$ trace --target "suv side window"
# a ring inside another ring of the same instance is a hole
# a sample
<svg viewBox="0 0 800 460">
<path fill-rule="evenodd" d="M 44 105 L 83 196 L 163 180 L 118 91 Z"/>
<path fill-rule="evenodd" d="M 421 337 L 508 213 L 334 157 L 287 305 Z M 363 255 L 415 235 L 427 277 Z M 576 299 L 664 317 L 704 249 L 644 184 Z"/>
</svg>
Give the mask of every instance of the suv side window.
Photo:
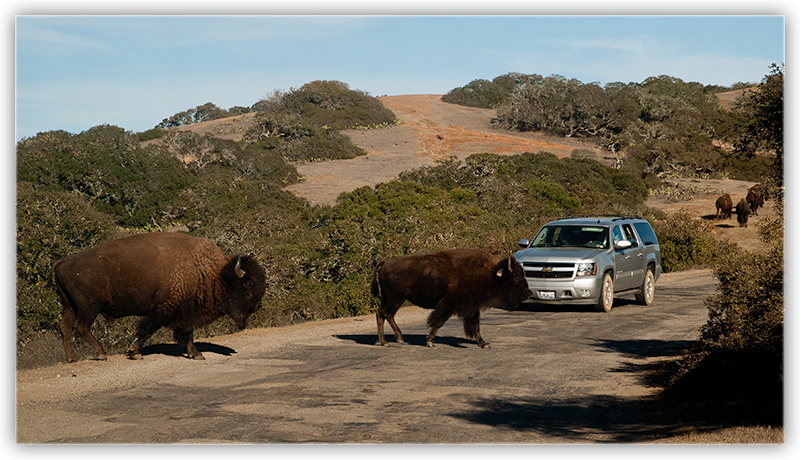
<svg viewBox="0 0 800 460">
<path fill-rule="evenodd" d="M 633 224 L 636 229 L 643 240 L 643 245 L 654 245 L 659 243 L 656 236 L 650 225 L 646 222 L 637 222 Z"/>
<path fill-rule="evenodd" d="M 614 247 L 618 243 L 624 239 L 622 232 L 619 226 L 614 226 L 612 231 L 613 243 Z"/>
<path fill-rule="evenodd" d="M 626 237 L 627 240 L 631 242 L 631 247 L 634 247 L 638 246 L 634 231 L 633 230 L 630 225 L 631 224 L 624 224 L 623 227 Z"/>
</svg>

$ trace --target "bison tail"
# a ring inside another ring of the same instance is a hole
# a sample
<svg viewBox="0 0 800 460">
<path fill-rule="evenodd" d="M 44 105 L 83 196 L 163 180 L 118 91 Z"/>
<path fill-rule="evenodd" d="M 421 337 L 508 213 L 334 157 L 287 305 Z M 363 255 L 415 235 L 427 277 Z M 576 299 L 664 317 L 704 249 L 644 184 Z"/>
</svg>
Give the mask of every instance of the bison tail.
<svg viewBox="0 0 800 460">
<path fill-rule="evenodd" d="M 378 279 L 381 267 L 382 269 L 383 262 L 380 262 L 376 267 L 374 271 L 371 286 L 371 292 L 372 296 L 376 298 L 380 296 L 380 284 Z"/>
</svg>

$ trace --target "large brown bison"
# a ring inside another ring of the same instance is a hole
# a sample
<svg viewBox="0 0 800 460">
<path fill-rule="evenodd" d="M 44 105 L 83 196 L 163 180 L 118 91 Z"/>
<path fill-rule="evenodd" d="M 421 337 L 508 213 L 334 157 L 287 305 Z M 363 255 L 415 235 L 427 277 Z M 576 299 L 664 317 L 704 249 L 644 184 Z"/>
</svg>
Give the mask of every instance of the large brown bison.
<svg viewBox="0 0 800 460">
<path fill-rule="evenodd" d="M 727 219 L 731 218 L 732 214 L 732 205 L 733 207 L 732 199 L 730 195 L 727 193 L 717 198 L 716 203 L 716 219 Z"/>
<path fill-rule="evenodd" d="M 740 227 L 748 227 L 748 221 L 750 210 L 748 203 L 743 197 L 736 206 L 737 218 Z"/>
<path fill-rule="evenodd" d="M 489 346 L 482 338 L 479 329 L 480 311 L 492 307 L 514 310 L 529 296 L 529 290 L 522 267 L 513 257 L 501 260 L 484 251 L 476 249 L 455 249 L 424 255 L 417 255 L 385 260 L 376 266 L 370 291 L 374 297 L 380 296 L 380 306 L 376 312 L 378 339 L 381 345 L 388 345 L 384 335 L 384 321 L 388 320 L 398 343 L 404 343 L 403 336 L 393 317 L 406 299 L 419 307 L 433 310 L 427 320 L 429 331 L 426 341 L 428 347 L 433 347 L 435 335 L 442 325 L 454 314 L 462 318 L 465 335 L 476 340 L 481 349 Z"/>
<path fill-rule="evenodd" d="M 764 193 L 762 188 L 760 184 L 756 184 L 748 190 L 746 200 L 748 204 L 752 215 L 757 215 L 757 210 L 759 207 L 763 207 L 764 201 Z"/>
<path fill-rule="evenodd" d="M 55 283 L 64 310 L 60 325 L 63 344 L 68 360 L 73 362 L 79 360 L 73 350 L 71 338 L 74 327 L 94 347 L 98 359 L 106 360 L 106 352 L 89 329 L 99 314 L 110 322 L 125 316 L 144 316 L 137 328 L 137 339 L 129 351 L 131 359 L 140 359 L 142 347 L 148 338 L 161 327 L 170 327 L 177 342 L 186 346 L 189 358 L 204 359 L 193 343 L 193 329 L 210 323 L 227 313 L 239 328 L 244 328 L 249 315 L 259 309 L 265 290 L 265 271 L 252 256 L 226 256 L 219 247 L 210 240 L 179 233 L 150 233 L 124 237 L 58 260 L 52 267 Z"/>
</svg>

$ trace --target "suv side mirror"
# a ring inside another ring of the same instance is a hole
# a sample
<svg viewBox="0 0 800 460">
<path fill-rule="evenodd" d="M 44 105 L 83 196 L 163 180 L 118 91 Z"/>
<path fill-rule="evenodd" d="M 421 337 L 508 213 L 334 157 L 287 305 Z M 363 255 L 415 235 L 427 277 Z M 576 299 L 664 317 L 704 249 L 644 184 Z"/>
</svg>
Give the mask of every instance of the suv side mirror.
<svg viewBox="0 0 800 460">
<path fill-rule="evenodd" d="M 530 241 L 527 239 L 522 238 L 518 243 L 519 247 L 523 248 L 528 248 L 530 244 Z"/>
<path fill-rule="evenodd" d="M 631 248 L 632 244 L 629 240 L 621 240 L 614 245 L 614 248 L 619 250 Z"/>
</svg>

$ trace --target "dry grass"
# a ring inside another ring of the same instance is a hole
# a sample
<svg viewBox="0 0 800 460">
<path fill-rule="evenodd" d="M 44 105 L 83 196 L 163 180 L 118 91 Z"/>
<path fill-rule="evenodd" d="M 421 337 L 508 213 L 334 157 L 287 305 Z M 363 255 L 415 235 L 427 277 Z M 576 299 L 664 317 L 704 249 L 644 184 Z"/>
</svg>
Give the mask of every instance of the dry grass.
<svg viewBox="0 0 800 460">
<path fill-rule="evenodd" d="M 740 426 L 738 427 L 726 428 L 708 432 L 699 432 L 693 431 L 685 434 L 681 434 L 671 438 L 662 439 L 651 442 L 662 444 L 691 444 L 695 445 L 700 444 L 784 444 L 784 427 L 770 427 L 756 426 L 752 427 Z"/>
</svg>

